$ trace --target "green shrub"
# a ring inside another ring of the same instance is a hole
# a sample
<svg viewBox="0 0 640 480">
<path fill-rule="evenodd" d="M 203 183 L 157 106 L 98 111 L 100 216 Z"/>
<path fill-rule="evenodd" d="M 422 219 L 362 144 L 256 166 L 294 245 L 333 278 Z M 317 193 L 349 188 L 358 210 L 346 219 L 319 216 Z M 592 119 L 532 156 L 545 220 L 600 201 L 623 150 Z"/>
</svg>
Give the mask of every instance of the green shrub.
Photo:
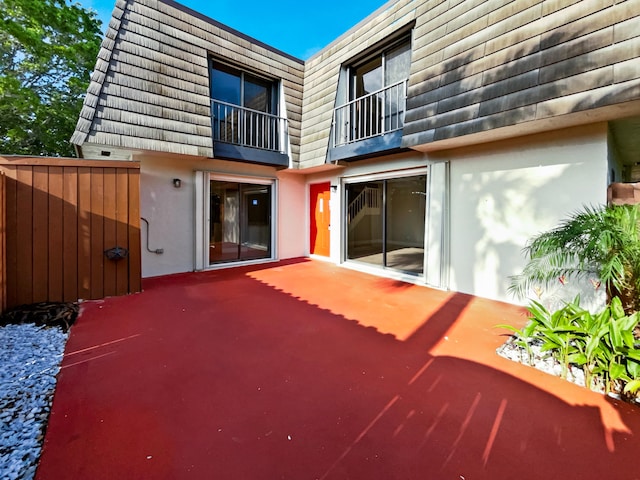
<svg viewBox="0 0 640 480">
<path fill-rule="evenodd" d="M 638 312 L 626 315 L 619 297 L 613 297 L 610 303 L 601 312 L 594 314 L 580 307 L 578 296 L 573 301 L 566 304 L 563 308 L 551 313 L 539 302 L 533 301 L 528 309 L 530 314 L 529 322 L 521 330 L 507 325 L 499 326 L 514 331 L 516 336 L 516 343 L 527 350 L 531 356 L 531 343 L 540 342 L 542 351 L 549 351 L 555 360 L 559 362 L 562 368 L 561 377 L 566 378 L 569 366 L 575 365 L 583 369 L 587 388 L 592 388 L 596 384 L 601 383 L 606 393 L 614 391 L 633 398 L 640 389 L 640 348 L 633 333 L 640 320 Z"/>
</svg>

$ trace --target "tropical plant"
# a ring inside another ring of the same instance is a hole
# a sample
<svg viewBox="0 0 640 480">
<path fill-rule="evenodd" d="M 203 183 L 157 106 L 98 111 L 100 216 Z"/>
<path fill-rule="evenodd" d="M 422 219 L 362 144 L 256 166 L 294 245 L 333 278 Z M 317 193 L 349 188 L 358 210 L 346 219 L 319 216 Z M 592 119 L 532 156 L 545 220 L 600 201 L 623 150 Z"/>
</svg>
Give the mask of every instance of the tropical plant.
<svg viewBox="0 0 640 480">
<path fill-rule="evenodd" d="M 590 279 L 596 286 L 602 283 L 606 289 L 608 298 L 620 297 L 624 311 L 630 313 L 640 310 L 640 207 L 636 205 L 620 205 L 596 208 L 586 206 L 582 212 L 577 212 L 554 229 L 534 237 L 525 248 L 529 261 L 520 275 L 511 277 L 510 291 L 521 298 L 525 298 L 530 291 L 546 287 L 557 281 L 572 278 Z"/>
<path fill-rule="evenodd" d="M 542 352 L 548 351 L 561 366 L 561 377 L 566 378 L 571 364 L 583 369 L 586 388 L 592 388 L 595 383 L 601 384 L 606 392 L 614 391 L 635 399 L 635 393 L 640 390 L 640 346 L 632 333 L 640 321 L 640 313 L 625 314 L 621 300 L 617 297 L 613 297 L 610 303 L 601 312 L 594 314 L 581 307 L 579 296 L 555 312 L 550 312 L 539 302 L 533 301 L 528 308 L 530 315 L 529 321 L 521 330 L 507 325 L 498 326 L 515 332 L 515 343 L 526 350 L 531 357 L 531 347 L 535 344 L 539 345 Z"/>
</svg>

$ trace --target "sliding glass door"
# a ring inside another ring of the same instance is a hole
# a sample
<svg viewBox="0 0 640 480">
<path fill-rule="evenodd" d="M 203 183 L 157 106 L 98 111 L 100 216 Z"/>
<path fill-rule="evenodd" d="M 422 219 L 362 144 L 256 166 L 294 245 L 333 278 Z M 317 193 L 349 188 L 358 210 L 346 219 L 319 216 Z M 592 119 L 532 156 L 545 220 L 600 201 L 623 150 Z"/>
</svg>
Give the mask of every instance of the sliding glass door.
<svg viewBox="0 0 640 480">
<path fill-rule="evenodd" d="M 347 226 L 346 253 L 347 259 L 419 275 L 424 272 L 425 217 L 426 209 L 426 175 L 404 177 L 346 184 L 346 220 Z"/>
<path fill-rule="evenodd" d="M 379 266 L 384 266 L 384 243 L 383 234 L 384 228 L 383 203 L 384 181 L 375 181 L 373 182 L 354 183 L 346 185 L 347 213 L 347 258 L 361 261 Z"/>
<path fill-rule="evenodd" d="M 230 262 L 272 258 L 272 228 L 271 223 L 272 201 L 272 186 L 256 184 L 216 180 L 210 180 L 209 211 L 209 265 Z"/>
</svg>

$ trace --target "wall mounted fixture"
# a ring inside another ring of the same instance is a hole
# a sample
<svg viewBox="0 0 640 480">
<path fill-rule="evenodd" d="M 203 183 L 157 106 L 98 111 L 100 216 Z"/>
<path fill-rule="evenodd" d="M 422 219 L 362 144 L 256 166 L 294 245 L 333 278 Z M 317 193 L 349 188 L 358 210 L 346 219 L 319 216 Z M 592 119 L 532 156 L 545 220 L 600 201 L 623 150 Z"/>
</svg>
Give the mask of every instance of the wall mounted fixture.
<svg viewBox="0 0 640 480">
<path fill-rule="evenodd" d="M 181 179 L 177 178 L 174 178 L 172 181 L 174 187 L 176 188 L 180 188 L 181 186 Z"/>
<path fill-rule="evenodd" d="M 117 261 L 126 258 L 128 255 L 128 249 L 118 246 L 109 249 L 104 251 L 104 253 L 109 260 Z"/>
<path fill-rule="evenodd" d="M 332 185 L 330 186 L 331 192 L 337 192 L 338 188 L 338 185 Z"/>
</svg>

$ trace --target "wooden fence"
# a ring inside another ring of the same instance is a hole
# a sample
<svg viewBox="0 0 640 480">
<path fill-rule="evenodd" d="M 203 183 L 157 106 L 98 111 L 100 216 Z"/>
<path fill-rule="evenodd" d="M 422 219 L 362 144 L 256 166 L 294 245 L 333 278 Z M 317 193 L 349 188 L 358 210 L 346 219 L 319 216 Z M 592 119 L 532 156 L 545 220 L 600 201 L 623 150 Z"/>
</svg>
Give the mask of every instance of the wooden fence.
<svg viewBox="0 0 640 480">
<path fill-rule="evenodd" d="M 6 281 L 6 211 L 5 206 L 6 176 L 3 170 L 0 168 L 0 313 L 6 309 L 7 294 Z"/>
<path fill-rule="evenodd" d="M 141 281 L 139 187 L 139 162 L 95 161 L 69 159 L 10 157 L 0 157 L 0 254 L 4 255 L 1 266 L 0 307 L 5 308 L 44 301 L 74 301 L 78 299 L 96 299 L 141 291 Z M 118 260 L 109 260 L 104 251 L 118 246 L 128 251 L 128 257 Z"/>
</svg>

